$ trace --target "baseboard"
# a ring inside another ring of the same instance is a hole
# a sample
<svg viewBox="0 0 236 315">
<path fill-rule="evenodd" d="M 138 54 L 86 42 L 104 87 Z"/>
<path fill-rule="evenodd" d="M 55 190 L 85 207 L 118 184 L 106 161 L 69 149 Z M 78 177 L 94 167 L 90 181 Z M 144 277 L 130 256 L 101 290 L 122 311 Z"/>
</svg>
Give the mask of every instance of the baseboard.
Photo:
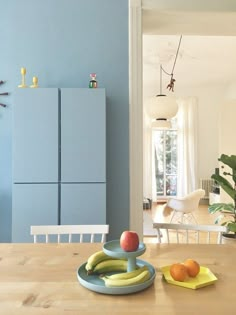
<svg viewBox="0 0 236 315">
<path fill-rule="evenodd" d="M 209 199 L 205 198 L 207 199 L 200 199 L 200 200 L 199 204 L 202 205 L 209 205 Z"/>
<path fill-rule="evenodd" d="M 155 203 L 158 205 L 159 204 L 163 204 L 167 203 L 167 200 L 162 199 L 164 200 L 159 200 Z"/>
</svg>

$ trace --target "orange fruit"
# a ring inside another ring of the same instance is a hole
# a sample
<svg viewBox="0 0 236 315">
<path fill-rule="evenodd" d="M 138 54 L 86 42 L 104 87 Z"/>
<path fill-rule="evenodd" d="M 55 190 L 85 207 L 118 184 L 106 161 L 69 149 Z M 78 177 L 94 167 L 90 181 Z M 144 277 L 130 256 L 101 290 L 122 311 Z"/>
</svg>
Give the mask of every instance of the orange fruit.
<svg viewBox="0 0 236 315">
<path fill-rule="evenodd" d="M 200 271 L 200 266 L 198 262 L 192 259 L 189 259 L 185 260 L 183 264 L 184 264 L 187 269 L 188 275 L 191 277 L 196 277 Z"/>
<path fill-rule="evenodd" d="M 187 279 L 188 275 L 187 269 L 185 265 L 181 263 L 175 263 L 171 265 L 170 270 L 170 274 L 174 280 L 183 282 L 184 281 Z"/>
</svg>

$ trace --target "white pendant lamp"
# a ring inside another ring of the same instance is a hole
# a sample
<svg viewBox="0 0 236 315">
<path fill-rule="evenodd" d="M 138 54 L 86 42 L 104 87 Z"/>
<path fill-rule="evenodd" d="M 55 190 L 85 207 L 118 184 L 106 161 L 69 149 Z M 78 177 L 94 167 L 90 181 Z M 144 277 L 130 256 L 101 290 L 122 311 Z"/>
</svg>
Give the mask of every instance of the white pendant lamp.
<svg viewBox="0 0 236 315">
<path fill-rule="evenodd" d="M 173 117 L 177 114 L 178 108 L 178 106 L 175 98 L 173 97 L 168 96 L 160 94 L 149 99 L 149 107 L 148 111 L 150 116 L 154 119 L 169 119 Z"/>
<path fill-rule="evenodd" d="M 178 111 L 178 105 L 174 97 L 167 96 L 163 94 L 162 93 L 162 71 L 163 69 L 161 65 L 160 68 L 160 94 L 150 98 L 148 104 L 148 112 L 149 116 L 153 119 L 152 127 L 155 128 L 171 128 L 171 126 L 170 119 L 174 117 L 177 113 Z M 173 76 L 170 82 L 174 82 Z"/>
<path fill-rule="evenodd" d="M 152 129 L 171 129 L 172 125 L 170 120 L 164 119 L 157 119 L 153 121 L 152 124 Z"/>
<path fill-rule="evenodd" d="M 173 78 L 173 74 L 175 65 L 177 58 L 182 37 L 182 35 L 181 35 L 173 67 L 171 74 L 167 72 L 163 69 L 162 65 L 160 65 L 160 94 L 150 98 L 148 104 L 148 108 L 147 108 L 149 116 L 153 119 L 152 127 L 155 128 L 171 128 L 171 124 L 170 119 L 176 116 L 176 115 L 178 111 L 178 105 L 175 98 L 170 96 L 166 96 L 165 94 L 162 94 L 162 72 L 164 72 L 171 77 L 170 83 L 167 85 L 167 89 L 168 89 L 173 92 L 174 91 L 174 87 L 175 79 Z"/>
</svg>

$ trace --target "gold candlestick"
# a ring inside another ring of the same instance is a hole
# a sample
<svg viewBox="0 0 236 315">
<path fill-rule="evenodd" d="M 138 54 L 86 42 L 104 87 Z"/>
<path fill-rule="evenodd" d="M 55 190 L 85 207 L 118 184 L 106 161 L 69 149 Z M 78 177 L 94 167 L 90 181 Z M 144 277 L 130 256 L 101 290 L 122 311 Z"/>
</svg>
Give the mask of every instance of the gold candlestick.
<svg viewBox="0 0 236 315">
<path fill-rule="evenodd" d="M 34 84 L 29 87 L 33 88 L 38 88 L 38 77 L 34 76 L 32 80 L 33 83 Z"/>
<path fill-rule="evenodd" d="M 27 86 L 25 83 L 26 68 L 23 68 L 22 66 L 21 71 L 22 79 L 22 83 L 19 85 L 17 86 L 20 88 L 26 88 Z"/>
</svg>

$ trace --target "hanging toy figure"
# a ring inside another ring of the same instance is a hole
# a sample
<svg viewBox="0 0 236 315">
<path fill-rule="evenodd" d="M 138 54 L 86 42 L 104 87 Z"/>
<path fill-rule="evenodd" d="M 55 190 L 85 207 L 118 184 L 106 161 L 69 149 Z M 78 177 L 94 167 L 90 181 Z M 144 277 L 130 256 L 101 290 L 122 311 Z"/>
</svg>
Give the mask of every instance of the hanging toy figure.
<svg viewBox="0 0 236 315">
<path fill-rule="evenodd" d="M 169 84 L 167 85 L 167 89 L 170 89 L 168 90 L 174 92 L 174 84 L 176 80 L 173 78 L 173 75 L 171 75 L 171 79 Z"/>
<path fill-rule="evenodd" d="M 89 83 L 89 88 L 97 88 L 96 73 L 91 73 L 90 76 L 91 79 Z"/>
</svg>

